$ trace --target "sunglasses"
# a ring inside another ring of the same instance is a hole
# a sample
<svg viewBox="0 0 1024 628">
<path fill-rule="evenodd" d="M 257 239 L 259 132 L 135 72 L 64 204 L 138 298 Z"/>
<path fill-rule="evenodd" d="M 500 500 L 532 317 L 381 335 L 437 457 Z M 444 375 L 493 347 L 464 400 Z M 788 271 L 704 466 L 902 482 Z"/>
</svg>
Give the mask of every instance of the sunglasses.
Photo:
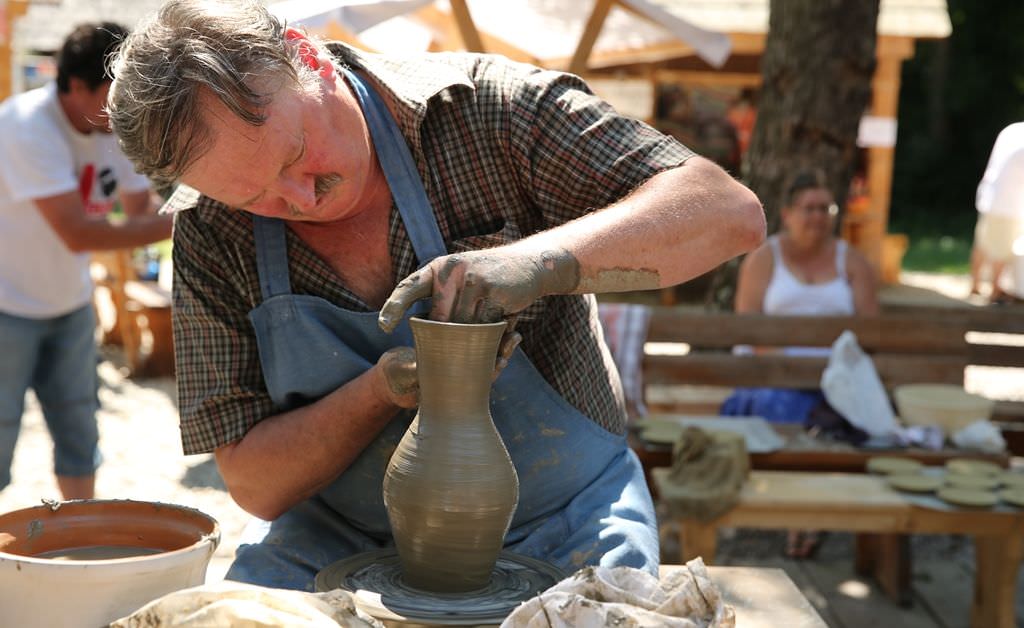
<svg viewBox="0 0 1024 628">
<path fill-rule="evenodd" d="M 809 215 L 815 212 L 820 212 L 831 217 L 837 216 L 839 209 L 837 203 L 832 203 L 828 205 L 822 204 L 818 204 L 796 205 L 793 209 L 801 211 L 805 215 Z"/>
</svg>

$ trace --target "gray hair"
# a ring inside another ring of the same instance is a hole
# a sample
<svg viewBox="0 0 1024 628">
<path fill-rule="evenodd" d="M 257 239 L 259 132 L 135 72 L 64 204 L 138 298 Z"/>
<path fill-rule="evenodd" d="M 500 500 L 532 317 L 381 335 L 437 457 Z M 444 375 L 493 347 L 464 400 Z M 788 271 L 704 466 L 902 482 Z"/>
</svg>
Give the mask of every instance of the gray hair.
<svg viewBox="0 0 1024 628">
<path fill-rule="evenodd" d="M 317 75 L 298 60 L 295 47 L 285 44 L 285 25 L 254 0 L 168 0 L 158 12 L 138 27 L 125 41 L 112 63 L 113 82 L 108 97 L 109 120 L 123 150 L 141 172 L 163 186 L 172 183 L 211 147 L 211 130 L 204 119 L 200 96 L 206 89 L 240 119 L 257 127 L 266 121 L 265 109 L 279 89 L 288 85 L 313 94 Z"/>
</svg>

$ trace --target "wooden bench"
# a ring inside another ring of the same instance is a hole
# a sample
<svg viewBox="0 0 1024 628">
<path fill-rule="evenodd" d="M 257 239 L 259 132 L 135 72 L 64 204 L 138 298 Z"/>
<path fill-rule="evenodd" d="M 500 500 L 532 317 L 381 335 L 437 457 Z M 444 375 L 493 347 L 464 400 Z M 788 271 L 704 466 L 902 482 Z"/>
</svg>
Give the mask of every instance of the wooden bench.
<svg viewBox="0 0 1024 628">
<path fill-rule="evenodd" d="M 930 505 L 925 497 L 918 501 L 890 489 L 880 477 L 862 474 L 827 474 L 823 473 L 754 471 L 742 489 L 737 505 L 714 521 L 701 521 L 679 515 L 680 542 L 684 562 L 700 555 L 708 565 L 714 561 L 718 530 L 723 527 L 781 528 L 818 529 L 866 533 L 905 534 L 968 534 L 974 537 L 976 570 L 970 624 L 974 628 L 1011 628 L 1015 626 L 1015 599 L 1018 567 L 1024 554 L 1024 510 L 954 508 L 937 503 Z M 655 469 L 653 477 L 663 501 L 672 510 L 674 486 L 669 477 L 670 469 Z M 951 623 L 958 623 L 960 618 L 950 618 Z"/>
<path fill-rule="evenodd" d="M 92 260 L 98 269 L 94 274 L 94 282 L 108 295 L 113 314 L 111 325 L 104 335 L 103 343 L 121 346 L 124 350 L 126 365 L 133 376 L 149 377 L 170 375 L 174 374 L 173 343 L 171 324 L 171 294 L 155 281 L 140 280 L 131 262 L 131 250 L 116 250 L 93 253 Z"/>
<path fill-rule="evenodd" d="M 829 347 L 845 329 L 854 332 L 859 344 L 872 358 L 882 382 L 889 391 L 905 383 L 939 383 L 963 385 L 965 368 L 969 365 L 1024 367 L 1024 347 L 968 340 L 968 332 L 1024 334 L 1024 317 L 1005 316 L 981 307 L 978 312 L 965 311 L 923 310 L 886 313 L 872 317 L 827 317 L 715 314 L 681 307 L 653 307 L 647 343 L 686 343 L 690 351 L 662 353 L 646 352 L 643 361 L 644 388 L 680 386 L 818 388 L 827 357 L 801 357 L 777 354 L 735 355 L 730 351 L 735 344 L 765 347 L 805 346 Z M 1024 453 L 1024 401 L 997 400 L 993 420 L 1003 429 L 1012 453 Z M 707 413 L 708 409 L 661 403 L 648 399 L 648 408 L 656 412 L 688 412 Z"/>
<path fill-rule="evenodd" d="M 643 378 L 645 389 L 698 386 L 705 392 L 716 387 L 724 391 L 737 387 L 818 388 L 828 358 L 791 356 L 774 353 L 735 356 L 731 350 L 736 345 L 767 347 L 802 346 L 830 346 L 845 329 L 853 332 L 864 351 L 871 356 L 882 383 L 890 393 L 898 385 L 913 383 L 939 383 L 963 385 L 967 365 L 1024 366 L 1024 347 L 968 342 L 968 332 L 1024 333 L 1024 319 L 986 311 L 939 310 L 932 308 L 913 308 L 872 317 L 825 317 L 746 315 L 707 312 L 686 307 L 652 307 L 647 343 L 686 343 L 688 351 L 657 352 L 652 344 L 643 359 Z M 908 599 L 910 575 L 909 538 L 891 534 L 879 536 L 857 536 L 856 562 L 860 571 L 874 575 L 888 596 L 902 603 Z M 1024 453 L 1024 402 L 998 401 L 993 419 L 1001 428 L 1012 453 Z M 819 471 L 864 470 L 829 466 L 814 467 L 809 456 L 767 455 L 753 461 L 760 469 L 802 469 Z M 652 412 L 717 413 L 722 394 L 709 405 L 703 400 L 691 405 L 645 401 Z M 652 467 L 671 463 L 667 452 L 652 451 L 634 438 L 633 445 L 649 477 Z M 851 457 L 862 465 L 870 455 L 864 454 Z M 789 466 L 772 466 L 783 459 Z M 922 451 L 914 457 L 931 457 Z M 835 460 L 830 454 L 819 460 Z"/>
</svg>

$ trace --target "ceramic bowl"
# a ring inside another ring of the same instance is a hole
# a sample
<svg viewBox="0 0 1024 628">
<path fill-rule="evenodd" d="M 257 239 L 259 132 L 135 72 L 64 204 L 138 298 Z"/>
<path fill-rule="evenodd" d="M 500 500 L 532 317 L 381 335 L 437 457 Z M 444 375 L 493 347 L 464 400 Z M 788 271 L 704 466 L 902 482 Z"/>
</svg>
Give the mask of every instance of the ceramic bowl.
<svg viewBox="0 0 1024 628">
<path fill-rule="evenodd" d="M 939 384 L 911 384 L 895 387 L 893 394 L 899 415 L 907 425 L 932 425 L 940 427 L 948 437 L 970 424 L 978 421 L 990 419 L 994 406 L 994 401 L 965 391 L 962 386 Z"/>
</svg>

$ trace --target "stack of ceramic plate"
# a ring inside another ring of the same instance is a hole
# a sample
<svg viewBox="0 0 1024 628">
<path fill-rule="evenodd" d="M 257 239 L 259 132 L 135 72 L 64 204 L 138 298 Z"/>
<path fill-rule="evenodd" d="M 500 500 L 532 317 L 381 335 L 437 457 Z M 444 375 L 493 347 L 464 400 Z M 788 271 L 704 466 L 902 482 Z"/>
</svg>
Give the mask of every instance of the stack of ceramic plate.
<svg viewBox="0 0 1024 628">
<path fill-rule="evenodd" d="M 1024 473 L 1020 473 L 1009 471 L 1005 471 L 1000 476 L 1003 487 L 999 494 L 1001 499 L 1006 502 L 1015 506 L 1024 507 Z"/>
<path fill-rule="evenodd" d="M 867 459 L 866 468 L 869 473 L 891 476 L 896 474 L 903 475 L 920 474 L 923 467 L 921 463 L 913 459 L 893 456 L 878 456 Z"/>
<path fill-rule="evenodd" d="M 994 463 L 984 461 L 965 459 L 955 459 L 947 462 L 945 466 L 947 472 L 944 486 L 937 493 L 938 497 L 951 504 L 972 507 L 990 507 L 996 505 L 1001 497 L 995 492 L 1002 484 L 1003 469 Z"/>
<path fill-rule="evenodd" d="M 891 456 L 870 457 L 865 466 L 869 472 L 886 476 L 887 483 L 894 489 L 910 492 L 931 492 L 941 487 L 943 483 L 942 477 L 923 473 L 924 466 L 919 462 L 913 459 Z"/>
<path fill-rule="evenodd" d="M 869 472 L 886 476 L 887 484 L 897 490 L 916 493 L 934 493 L 941 499 L 951 504 L 970 507 L 992 507 L 1001 501 L 1015 506 L 1024 507 L 1024 473 L 1006 471 L 994 463 L 968 459 L 955 459 L 947 462 L 944 470 L 930 471 L 919 462 L 911 459 L 894 456 L 879 456 L 868 459 L 866 467 Z"/>
</svg>

